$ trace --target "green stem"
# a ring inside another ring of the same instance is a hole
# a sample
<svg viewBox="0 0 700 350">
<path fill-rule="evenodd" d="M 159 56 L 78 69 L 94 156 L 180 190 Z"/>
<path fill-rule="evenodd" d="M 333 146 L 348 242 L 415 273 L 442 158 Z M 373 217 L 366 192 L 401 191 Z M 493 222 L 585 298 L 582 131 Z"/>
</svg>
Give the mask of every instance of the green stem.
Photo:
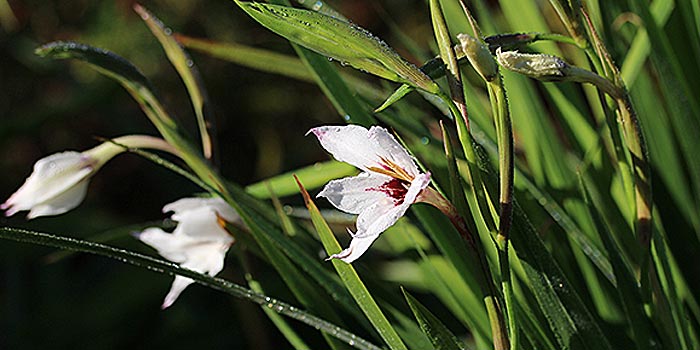
<svg viewBox="0 0 700 350">
<path fill-rule="evenodd" d="M 495 99 L 494 121 L 496 125 L 499 160 L 499 171 L 500 179 L 499 198 L 500 206 L 498 231 L 496 239 L 498 247 L 498 256 L 501 278 L 501 286 L 504 297 L 504 302 L 507 314 L 509 328 L 510 346 L 512 350 L 518 349 L 519 343 L 518 330 L 515 315 L 515 309 L 511 279 L 511 273 L 508 250 L 513 207 L 513 186 L 514 170 L 513 155 L 514 151 L 512 125 L 505 91 L 500 74 L 493 81 L 487 82 L 490 93 Z"/>
<path fill-rule="evenodd" d="M 493 278 L 485 254 L 478 238 L 469 230 L 464 218 L 458 212 L 455 206 L 437 191 L 428 186 L 421 194 L 417 201 L 431 204 L 446 215 L 464 240 L 471 251 L 469 258 L 475 261 L 479 269 L 476 275 L 478 280 L 482 295 L 482 299 L 485 305 L 489 319 L 492 332 L 493 344 L 495 350 L 504 350 L 509 349 L 510 343 L 502 310 L 498 302 L 498 293 L 493 282 Z"/>
</svg>

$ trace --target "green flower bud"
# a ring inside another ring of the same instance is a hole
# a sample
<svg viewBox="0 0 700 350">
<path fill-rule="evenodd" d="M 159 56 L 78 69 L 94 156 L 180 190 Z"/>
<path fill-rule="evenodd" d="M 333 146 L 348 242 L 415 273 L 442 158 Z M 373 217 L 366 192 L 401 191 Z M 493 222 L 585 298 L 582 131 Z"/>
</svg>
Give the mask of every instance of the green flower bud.
<svg viewBox="0 0 700 350">
<path fill-rule="evenodd" d="M 465 34 L 458 34 L 458 38 L 460 41 L 463 51 L 470 63 L 486 82 L 492 82 L 498 75 L 498 66 L 487 46 L 472 36 Z"/>
</svg>

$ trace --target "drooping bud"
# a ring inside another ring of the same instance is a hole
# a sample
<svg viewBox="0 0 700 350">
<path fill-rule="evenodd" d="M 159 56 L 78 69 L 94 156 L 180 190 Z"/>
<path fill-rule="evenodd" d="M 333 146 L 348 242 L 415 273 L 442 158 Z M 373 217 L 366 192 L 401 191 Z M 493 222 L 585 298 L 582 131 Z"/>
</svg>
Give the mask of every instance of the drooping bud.
<svg viewBox="0 0 700 350">
<path fill-rule="evenodd" d="M 557 82 L 561 81 L 572 82 L 589 83 L 594 85 L 615 98 L 619 98 L 622 93 L 612 82 L 591 71 L 570 65 L 560 58 L 555 56 L 544 54 L 528 54 L 515 51 L 503 51 L 499 48 L 496 52 L 496 57 L 499 64 L 503 67 L 511 71 L 539 80 L 549 82 Z"/>
<path fill-rule="evenodd" d="M 63 214 L 79 205 L 85 197 L 90 179 L 102 166 L 119 153 L 126 151 L 128 147 L 160 149 L 171 152 L 175 152 L 169 144 L 161 139 L 149 136 L 139 135 L 127 135 L 105 142 L 85 152 L 68 151 L 54 154 L 40 159 L 34 166 L 34 170 L 21 187 L 4 202 L 0 206 L 0 210 L 5 210 L 5 216 L 11 216 L 20 211 L 29 210 L 28 219 L 44 216 Z"/>
<path fill-rule="evenodd" d="M 498 75 L 498 66 L 487 46 L 472 36 L 465 34 L 458 34 L 458 38 L 460 41 L 463 51 L 470 63 L 474 68 L 482 77 L 485 81 L 490 82 L 494 80 Z"/>
<path fill-rule="evenodd" d="M 514 72 L 522 74 L 543 81 L 563 81 L 567 76 L 567 71 L 570 67 L 565 61 L 558 57 L 544 54 L 527 54 L 516 51 L 503 51 L 499 48 L 496 52 L 496 56 L 499 64 L 505 68 Z"/>
</svg>

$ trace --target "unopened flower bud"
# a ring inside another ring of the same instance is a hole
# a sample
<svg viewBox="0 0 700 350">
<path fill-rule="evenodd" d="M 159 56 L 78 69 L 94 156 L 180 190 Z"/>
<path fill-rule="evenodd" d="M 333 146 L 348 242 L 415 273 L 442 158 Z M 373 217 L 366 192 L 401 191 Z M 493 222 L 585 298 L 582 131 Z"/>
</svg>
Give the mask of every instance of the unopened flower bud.
<svg viewBox="0 0 700 350">
<path fill-rule="evenodd" d="M 0 206 L 0 210 L 5 210 L 5 216 L 11 216 L 20 211 L 29 210 L 27 218 L 31 219 L 36 217 L 62 214 L 78 206 L 85 197 L 89 181 L 94 174 L 108 161 L 118 154 L 125 151 L 127 147 L 151 148 L 175 152 L 170 145 L 161 139 L 149 136 L 133 135 L 120 137 L 103 143 L 85 152 L 69 151 L 54 154 L 43 158 L 35 163 L 34 170 L 21 187 L 4 202 Z"/>
<path fill-rule="evenodd" d="M 515 51 L 503 51 L 499 48 L 496 52 L 496 57 L 500 65 L 509 70 L 529 77 L 548 82 L 555 82 L 560 81 L 586 83 L 592 84 L 596 86 L 613 97 L 618 99 L 623 92 L 609 80 L 602 77 L 595 73 L 585 69 L 570 65 L 560 58 L 555 56 L 544 54 L 526 54 Z"/>
<path fill-rule="evenodd" d="M 501 51 L 499 47 L 496 52 L 497 59 L 500 65 L 509 70 L 543 81 L 559 81 L 566 80 L 568 70 L 570 66 L 560 58 L 555 56 L 543 54 L 527 54 L 514 51 Z"/>
<path fill-rule="evenodd" d="M 487 46 L 472 36 L 465 34 L 459 34 L 457 36 L 461 43 L 462 49 L 470 63 L 474 68 L 482 77 L 485 81 L 490 82 L 494 80 L 498 75 L 498 66 Z"/>
</svg>

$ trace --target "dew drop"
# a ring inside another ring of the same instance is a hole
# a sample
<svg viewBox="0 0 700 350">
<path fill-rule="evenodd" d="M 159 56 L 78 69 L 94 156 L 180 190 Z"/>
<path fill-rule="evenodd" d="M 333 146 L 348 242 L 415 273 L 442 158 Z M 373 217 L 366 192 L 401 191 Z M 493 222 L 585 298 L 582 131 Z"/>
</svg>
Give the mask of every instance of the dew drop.
<svg viewBox="0 0 700 350">
<path fill-rule="evenodd" d="M 189 59 L 186 62 L 187 67 L 191 67 L 190 68 L 194 66 L 194 64 L 193 60 Z"/>
<path fill-rule="evenodd" d="M 312 8 L 314 11 L 318 11 L 322 8 L 323 4 L 321 1 L 317 1 L 313 4 Z"/>
<path fill-rule="evenodd" d="M 424 136 L 424 137 L 421 138 L 421 143 L 424 145 L 428 145 L 430 143 L 430 139 L 429 138 Z"/>
<path fill-rule="evenodd" d="M 172 29 L 168 28 L 166 28 L 163 30 L 166 35 L 172 35 Z"/>
<path fill-rule="evenodd" d="M 343 118 L 345 121 L 349 121 L 351 120 L 351 116 L 348 114 L 347 114 L 343 116 Z"/>
<path fill-rule="evenodd" d="M 273 308 L 274 305 L 272 303 L 268 303 L 266 306 L 269 308 Z"/>
</svg>

